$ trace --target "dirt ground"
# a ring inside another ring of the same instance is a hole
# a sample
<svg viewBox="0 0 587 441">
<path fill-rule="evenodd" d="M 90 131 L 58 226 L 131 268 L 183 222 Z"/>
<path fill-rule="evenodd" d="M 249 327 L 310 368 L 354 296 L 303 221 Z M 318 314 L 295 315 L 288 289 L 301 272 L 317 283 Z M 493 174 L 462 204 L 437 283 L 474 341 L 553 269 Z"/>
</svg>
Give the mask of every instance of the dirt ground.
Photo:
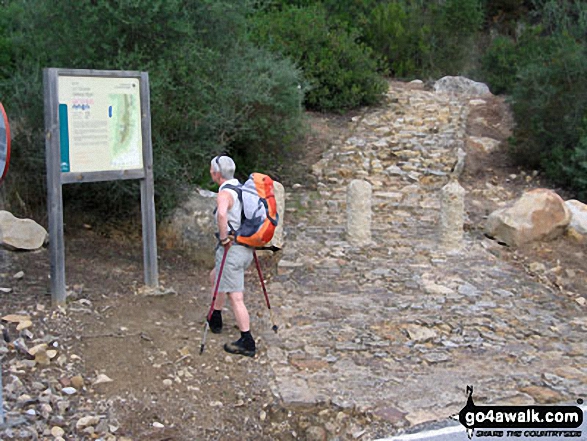
<svg viewBox="0 0 587 441">
<path fill-rule="evenodd" d="M 52 363 L 49 368 L 20 371 L 19 378 L 26 384 L 43 381 L 58 391 L 68 385 L 72 377 L 81 376 L 84 380 L 83 392 L 70 399 L 72 403 L 60 425 L 66 429 L 65 439 L 96 439 L 98 434 L 82 433 L 74 427 L 79 418 L 101 411 L 101 416 L 111 424 L 108 431 L 121 440 L 229 440 L 294 439 L 318 417 L 316 409 L 289 410 L 282 408 L 268 385 L 269 367 L 264 356 L 265 344 L 261 335 L 255 335 L 258 349 L 256 358 L 241 357 L 227 354 L 222 350 L 223 343 L 236 340 L 240 336 L 230 310 L 224 313 L 225 326 L 222 335 L 207 333 L 204 352 L 200 354 L 206 315 L 210 304 L 209 269 L 197 267 L 179 251 L 158 247 L 158 269 L 162 295 L 151 295 L 143 286 L 143 263 L 140 218 L 121 222 L 97 222 L 87 215 L 66 213 L 64 217 L 66 280 L 68 292 L 67 309 L 52 310 L 49 281 L 50 261 L 48 249 L 10 253 L 8 265 L 0 265 L 0 287 L 10 287 L 10 293 L 0 292 L 0 317 L 10 314 L 30 315 L 33 323 L 28 336 L 32 343 L 48 335 L 59 344 L 59 351 L 70 363 L 64 365 Z M 278 171 L 283 183 L 292 185 L 295 179 L 304 179 L 310 164 L 318 160 L 320 152 L 327 147 L 330 136 L 338 136 L 352 115 L 327 117 L 310 115 L 310 121 L 316 129 L 306 140 L 306 150 L 288 168 Z M 265 302 L 257 274 L 253 265 L 247 274 L 247 286 L 255 288 L 246 294 L 253 330 L 272 324 L 261 318 L 267 315 Z M 22 355 L 13 349 L 2 362 L 6 372 Z M 270 280 L 273 266 L 269 260 L 260 259 L 265 280 Z M 14 325 L 4 322 L 12 340 L 19 335 Z M 114 381 L 94 384 L 101 374 Z M 22 270 L 22 278 L 13 277 Z"/>
<path fill-rule="evenodd" d="M 93 439 L 98 435 L 82 435 L 75 431 L 75 418 L 100 410 L 109 419 L 111 433 L 134 440 L 251 440 L 292 439 L 335 409 L 284 409 L 269 388 L 270 368 L 264 355 L 266 343 L 260 334 L 258 355 L 254 358 L 230 356 L 222 350 L 223 343 L 239 338 L 231 313 L 225 313 L 225 331 L 220 335 L 208 334 L 204 354 L 199 354 L 210 293 L 207 268 L 197 268 L 178 251 L 159 248 L 159 276 L 162 287 L 173 291 L 163 295 L 149 295 L 143 288 L 143 269 L 140 224 L 133 221 L 106 228 L 80 216 L 66 219 L 65 235 L 66 255 L 66 279 L 70 293 L 66 311 L 52 311 L 49 290 L 49 255 L 46 249 L 30 253 L 12 253 L 9 269 L 0 276 L 0 286 L 11 286 L 11 293 L 0 292 L 0 315 L 28 312 L 32 317 L 34 335 L 52 334 L 59 342 L 59 350 L 68 357 L 64 366 L 51 365 L 48 376 L 59 387 L 75 374 L 85 379 L 85 389 L 73 400 L 71 431 L 79 434 L 67 439 Z M 535 276 L 555 287 L 582 292 L 587 275 L 584 243 L 572 237 L 564 237 L 559 240 L 515 250 L 502 246 L 501 257 L 529 268 L 532 262 L 540 262 L 552 270 Z M 475 159 L 474 172 L 465 172 L 462 183 L 470 194 L 474 188 L 486 189 L 488 181 L 518 196 L 526 188 L 544 185 L 539 178 L 528 179 L 500 153 Z M 284 184 L 289 185 L 307 177 L 308 169 L 331 139 L 345 129 L 352 115 L 332 117 L 313 115 L 310 119 L 315 130 L 307 141 L 307 152 L 288 170 L 283 170 Z M 263 296 L 253 267 L 248 275 L 248 286 L 255 287 L 246 296 L 253 322 L 252 329 L 269 328 Z M 483 235 L 479 224 L 495 206 L 480 193 L 466 202 L 471 234 Z M 30 382 L 37 380 L 41 370 L 27 370 Z M 93 385 L 102 373 L 114 381 Z M 271 278 L 271 270 L 265 261 L 265 278 Z M 12 277 L 21 270 L 25 276 L 17 280 Z M 12 352 L 7 357 L 19 357 Z"/>
</svg>

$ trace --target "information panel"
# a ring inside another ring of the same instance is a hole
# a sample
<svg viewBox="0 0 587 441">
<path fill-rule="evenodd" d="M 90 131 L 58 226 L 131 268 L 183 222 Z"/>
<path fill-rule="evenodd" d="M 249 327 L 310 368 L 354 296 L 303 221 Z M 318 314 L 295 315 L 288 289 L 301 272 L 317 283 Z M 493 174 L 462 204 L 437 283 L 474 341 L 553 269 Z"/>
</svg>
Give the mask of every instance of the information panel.
<svg viewBox="0 0 587 441">
<path fill-rule="evenodd" d="M 58 90 L 60 133 L 60 162 L 61 172 L 70 172 L 75 173 L 143 169 L 143 160 L 141 122 L 140 82 L 138 78 L 117 78 L 62 75 L 58 77 Z"/>
</svg>

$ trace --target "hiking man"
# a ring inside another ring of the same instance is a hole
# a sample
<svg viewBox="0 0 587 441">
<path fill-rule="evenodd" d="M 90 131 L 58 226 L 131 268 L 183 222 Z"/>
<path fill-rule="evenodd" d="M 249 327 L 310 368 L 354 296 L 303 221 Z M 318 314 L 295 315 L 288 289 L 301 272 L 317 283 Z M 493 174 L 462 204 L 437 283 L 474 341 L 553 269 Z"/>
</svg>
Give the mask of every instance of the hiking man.
<svg viewBox="0 0 587 441">
<path fill-rule="evenodd" d="M 242 203 L 236 191 L 230 188 L 224 188 L 232 185 L 237 186 L 240 182 L 233 177 L 236 167 L 234 162 L 229 156 L 217 156 L 211 160 L 210 174 L 214 182 L 220 186 L 217 198 L 217 207 L 215 213 L 219 243 L 215 252 L 215 267 L 210 274 L 210 279 L 212 286 L 212 297 L 214 293 L 216 280 L 225 251 L 226 259 L 223 269 L 213 312 L 209 322 L 211 332 L 218 334 L 222 329 L 222 316 L 221 312 L 225 303 L 226 295 L 228 295 L 238 328 L 242 332 L 239 340 L 224 345 L 224 350 L 230 353 L 254 357 L 256 350 L 255 342 L 250 332 L 250 318 L 244 302 L 244 273 L 253 260 L 253 249 L 244 246 L 233 242 L 234 236 L 230 234 L 240 227 L 242 212 Z"/>
</svg>

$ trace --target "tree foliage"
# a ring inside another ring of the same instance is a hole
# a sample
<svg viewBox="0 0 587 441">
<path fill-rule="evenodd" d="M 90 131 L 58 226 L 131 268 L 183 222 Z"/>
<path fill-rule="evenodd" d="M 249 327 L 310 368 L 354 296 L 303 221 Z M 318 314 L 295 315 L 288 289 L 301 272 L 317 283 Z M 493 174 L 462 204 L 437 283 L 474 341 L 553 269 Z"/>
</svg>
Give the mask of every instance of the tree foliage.
<svg viewBox="0 0 587 441">
<path fill-rule="evenodd" d="M 583 197 L 587 196 L 587 182 L 585 176 L 587 95 L 587 6 L 584 2 L 542 0 L 533 2 L 524 21 L 519 23 L 519 30 L 514 37 L 508 36 L 495 38 L 483 57 L 483 76 L 495 92 L 503 92 L 510 94 L 516 121 L 512 152 L 520 164 L 530 167 L 543 169 L 557 183 L 575 191 Z"/>
<path fill-rule="evenodd" d="M 151 113 L 158 212 L 164 213 L 173 207 L 181 189 L 189 184 L 209 182 L 208 170 L 210 157 L 221 152 L 233 153 L 241 157 L 243 166 L 262 165 L 257 159 L 261 154 L 274 164 L 302 129 L 302 74 L 289 60 L 255 47 L 246 38 L 246 19 L 249 9 L 240 1 L 127 0 L 116 2 L 107 0 L 46 2 L 41 0 L 15 1 L 10 2 L 20 12 L 11 16 L 12 29 L 6 34 L 19 65 L 11 71 L 3 70 L 5 77 L 0 83 L 0 93 L 15 122 L 14 161 L 11 168 L 12 186 L 26 205 L 38 205 L 44 198 L 44 157 L 42 67 L 53 67 L 110 70 L 149 71 L 151 95 Z M 129 206 L 128 201 L 137 196 L 136 182 L 116 181 L 108 183 L 65 186 L 65 192 L 78 201 L 85 200 L 108 211 Z"/>
<path fill-rule="evenodd" d="M 308 108 L 325 111 L 340 111 L 377 102 L 386 89 L 386 85 L 378 72 L 377 62 L 370 48 L 359 42 L 357 32 L 329 19 L 325 8 L 319 4 L 304 7 L 284 5 L 280 8 L 258 15 L 252 23 L 251 34 L 253 40 L 274 52 L 289 57 L 302 69 L 309 84 L 305 102 Z"/>
</svg>

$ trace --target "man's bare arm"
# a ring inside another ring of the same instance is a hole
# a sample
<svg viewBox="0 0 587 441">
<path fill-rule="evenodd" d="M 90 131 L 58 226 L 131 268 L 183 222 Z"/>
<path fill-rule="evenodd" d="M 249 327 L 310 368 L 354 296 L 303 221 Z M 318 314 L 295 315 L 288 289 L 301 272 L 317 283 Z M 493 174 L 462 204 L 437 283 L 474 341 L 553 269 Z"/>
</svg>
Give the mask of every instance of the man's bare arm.
<svg viewBox="0 0 587 441">
<path fill-rule="evenodd" d="M 224 190 L 218 193 L 217 200 L 217 220 L 220 240 L 226 239 L 229 233 L 228 226 L 228 210 L 232 209 L 233 200 L 229 192 Z"/>
</svg>

